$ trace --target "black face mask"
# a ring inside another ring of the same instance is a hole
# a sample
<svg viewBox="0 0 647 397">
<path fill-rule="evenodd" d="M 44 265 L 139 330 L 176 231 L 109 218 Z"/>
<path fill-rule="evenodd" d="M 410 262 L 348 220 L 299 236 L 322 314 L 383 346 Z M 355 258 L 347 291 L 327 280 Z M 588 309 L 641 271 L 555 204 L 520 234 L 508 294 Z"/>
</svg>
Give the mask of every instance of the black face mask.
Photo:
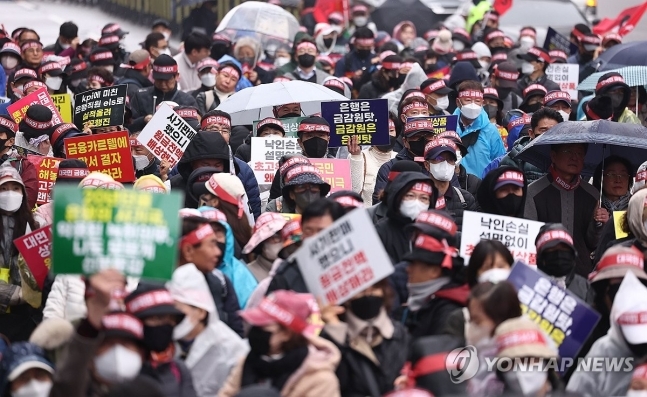
<svg viewBox="0 0 647 397">
<path fill-rule="evenodd" d="M 575 256 L 573 252 L 569 250 L 570 251 L 552 251 L 541 254 L 540 262 L 538 260 L 538 268 L 550 276 L 557 277 L 563 277 L 569 275 L 575 267 Z"/>
<path fill-rule="evenodd" d="M 361 50 L 357 49 L 356 51 L 360 59 L 365 59 L 371 56 L 371 50 L 367 50 L 365 49 Z"/>
<path fill-rule="evenodd" d="M 327 152 L 328 148 L 328 141 L 322 138 L 318 137 L 314 137 L 302 142 L 306 156 L 310 158 L 324 158 Z"/>
<path fill-rule="evenodd" d="M 217 60 L 221 58 L 225 55 L 229 55 L 230 48 L 227 44 L 221 43 L 217 43 L 212 46 L 211 51 L 211 58 Z"/>
<path fill-rule="evenodd" d="M 157 326 L 150 326 L 144 325 L 144 345 L 148 350 L 156 352 L 163 352 L 169 347 L 172 342 L 173 330 L 174 329 L 173 325 L 167 324 Z"/>
<path fill-rule="evenodd" d="M 326 38 L 323 40 L 324 46 L 328 48 L 332 46 L 333 42 L 333 38 Z"/>
<path fill-rule="evenodd" d="M 510 216 L 514 216 L 518 214 L 520 208 L 523 203 L 524 199 L 522 196 L 518 196 L 510 192 L 508 195 L 498 200 L 501 205 L 500 206 L 503 215 Z"/>
<path fill-rule="evenodd" d="M 493 105 L 484 105 L 483 107 L 487 114 L 489 119 L 496 118 L 498 111 L 498 107 Z"/>
<path fill-rule="evenodd" d="M 438 70 L 438 65 L 435 63 L 427 63 L 429 64 L 425 64 L 425 73 L 428 74 L 432 73 Z"/>
<path fill-rule="evenodd" d="M 349 301 L 351 312 L 360 319 L 366 321 L 374 318 L 378 316 L 383 305 L 383 298 L 376 296 L 365 296 L 360 298 Z"/>
<path fill-rule="evenodd" d="M 308 68 L 313 66 L 315 62 L 315 56 L 310 54 L 302 54 L 297 57 L 298 63 L 299 65 L 303 67 Z"/>
<path fill-rule="evenodd" d="M 414 154 L 414 156 L 419 157 L 424 155 L 424 150 L 427 142 L 424 140 L 419 140 L 417 141 L 409 141 L 410 151 L 410 152 Z"/>
<path fill-rule="evenodd" d="M 612 284 L 608 287 L 606 295 L 608 296 L 612 304 L 614 302 L 615 298 L 620 287 L 620 283 L 616 283 L 618 284 Z"/>
<path fill-rule="evenodd" d="M 540 103 L 536 103 L 531 105 L 526 105 L 520 110 L 522 110 L 527 113 L 533 113 L 539 110 L 542 106 L 542 104 Z"/>
<path fill-rule="evenodd" d="M 301 114 L 297 113 L 287 113 L 280 117 L 283 118 L 288 118 L 297 117 L 301 117 Z"/>
<path fill-rule="evenodd" d="M 398 87 L 402 85 L 404 82 L 406 78 L 406 75 L 404 74 L 400 74 L 398 78 Z"/>
<path fill-rule="evenodd" d="M 392 151 L 397 141 L 397 137 L 393 136 L 389 136 L 389 144 L 387 145 L 378 145 L 376 146 L 379 151 L 386 153 Z"/>
<path fill-rule="evenodd" d="M 217 244 L 221 252 L 221 255 L 218 263 L 217 266 L 221 265 L 223 262 L 226 250 L 226 242 L 217 242 Z"/>
<path fill-rule="evenodd" d="M 270 340 L 272 333 L 264 330 L 260 327 L 254 326 L 250 328 L 248 335 L 248 339 L 251 351 L 259 355 L 267 355 L 270 349 Z"/>
<path fill-rule="evenodd" d="M 630 349 L 636 358 L 641 359 L 647 356 L 647 343 L 634 345 L 627 343 Z"/>
<path fill-rule="evenodd" d="M 399 77 L 389 77 L 388 79 L 388 83 L 391 88 L 397 89 L 401 84 L 399 80 Z"/>
<path fill-rule="evenodd" d="M 239 60 L 241 64 L 246 64 L 249 66 L 253 65 L 255 60 L 256 59 L 252 57 L 248 57 L 246 58 L 242 58 Z"/>
<path fill-rule="evenodd" d="M 499 95 L 499 98 L 503 100 L 504 99 L 509 95 L 512 90 L 513 89 L 508 88 L 496 87 L 496 89 Z"/>
</svg>

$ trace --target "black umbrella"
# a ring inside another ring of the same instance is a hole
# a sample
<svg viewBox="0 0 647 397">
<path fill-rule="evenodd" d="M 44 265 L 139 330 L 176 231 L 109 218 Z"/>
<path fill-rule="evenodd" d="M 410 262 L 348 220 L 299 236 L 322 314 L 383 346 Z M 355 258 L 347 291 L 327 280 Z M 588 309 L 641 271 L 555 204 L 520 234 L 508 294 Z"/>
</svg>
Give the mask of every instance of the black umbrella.
<svg viewBox="0 0 647 397">
<path fill-rule="evenodd" d="M 647 41 L 639 41 L 637 42 L 632 42 L 616 45 L 602 53 L 596 61 L 599 66 L 597 70 L 600 71 L 608 71 L 626 66 L 644 66 L 647 58 Z"/>
<path fill-rule="evenodd" d="M 372 12 L 371 19 L 376 25 L 378 30 L 382 30 L 391 34 L 395 26 L 401 22 L 406 20 L 410 21 L 415 25 L 419 36 L 428 30 L 432 28 L 435 23 L 443 20 L 445 16 L 440 16 L 434 13 L 433 11 L 418 0 L 388 0 L 383 4 Z"/>
</svg>

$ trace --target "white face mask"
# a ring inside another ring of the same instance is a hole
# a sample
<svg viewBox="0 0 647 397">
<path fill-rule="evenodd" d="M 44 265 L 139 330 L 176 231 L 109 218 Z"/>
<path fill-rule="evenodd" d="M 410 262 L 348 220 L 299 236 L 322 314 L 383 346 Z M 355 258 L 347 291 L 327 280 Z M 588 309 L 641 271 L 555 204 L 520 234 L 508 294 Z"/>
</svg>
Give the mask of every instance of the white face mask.
<svg viewBox="0 0 647 397">
<path fill-rule="evenodd" d="M 212 73 L 208 73 L 206 74 L 201 76 L 200 79 L 203 85 L 207 87 L 211 87 L 215 86 L 216 82 L 216 75 Z"/>
<path fill-rule="evenodd" d="M 429 170 L 431 174 L 436 180 L 441 181 L 450 181 L 455 173 L 455 165 L 450 165 L 447 161 L 443 161 L 443 162 L 436 164 L 429 163 Z"/>
<path fill-rule="evenodd" d="M 106 66 L 102 66 L 102 68 L 103 68 L 111 73 L 115 72 L 114 71 L 114 66 L 112 65 L 108 65 Z"/>
<path fill-rule="evenodd" d="M 529 62 L 525 61 L 522 64 L 521 70 L 522 74 L 528 75 L 532 74 L 535 70 L 534 66 Z"/>
<path fill-rule="evenodd" d="M 481 69 L 482 71 L 486 71 L 488 70 L 490 66 L 490 62 L 481 60 L 479 60 L 479 64 L 481 65 Z"/>
<path fill-rule="evenodd" d="M 480 342 L 489 338 L 493 330 L 491 328 L 479 325 L 476 324 L 470 321 L 467 325 L 465 332 L 465 338 L 468 345 L 476 345 Z"/>
<path fill-rule="evenodd" d="M 67 44 L 60 44 L 62 49 L 65 50 L 71 47 L 71 44 L 65 43 Z"/>
<path fill-rule="evenodd" d="M 4 191 L 0 193 L 0 209 L 12 213 L 17 211 L 20 207 L 22 203 L 23 199 L 23 194 L 19 192 L 11 191 Z"/>
<path fill-rule="evenodd" d="M 432 107 L 434 107 L 434 109 L 439 110 L 446 110 L 449 104 L 449 100 L 447 96 L 445 96 L 436 99 L 436 105 Z"/>
<path fill-rule="evenodd" d="M 169 32 L 164 32 L 162 33 L 166 41 L 168 41 L 171 35 L 171 33 Z"/>
<path fill-rule="evenodd" d="M 508 279 L 510 273 L 510 269 L 496 268 L 492 268 L 482 273 L 478 278 L 478 282 L 481 283 L 486 282 L 490 282 L 495 284 L 499 282 L 504 281 Z"/>
<path fill-rule="evenodd" d="M 47 397 L 53 385 L 52 381 L 42 381 L 33 379 L 25 385 L 21 387 L 15 391 L 11 393 L 11 397 Z"/>
<path fill-rule="evenodd" d="M 628 390 L 626 396 L 627 397 L 647 397 L 647 390 Z"/>
<path fill-rule="evenodd" d="M 264 243 L 263 247 L 262 248 L 262 256 L 267 259 L 271 261 L 273 261 L 277 259 L 278 258 L 278 254 L 281 250 L 283 248 L 283 244 L 284 243 L 281 242 L 277 243 Z"/>
<path fill-rule="evenodd" d="M 284 57 L 279 57 L 275 59 L 274 64 L 277 67 L 281 67 L 285 65 L 290 62 L 290 58 Z"/>
<path fill-rule="evenodd" d="M 180 340 L 184 338 L 188 335 L 195 329 L 196 325 L 187 315 L 178 325 L 174 327 L 173 334 L 173 340 Z"/>
<path fill-rule="evenodd" d="M 94 364 L 97 374 L 103 379 L 111 383 L 118 383 L 133 379 L 139 374 L 142 364 L 142 360 L 140 354 L 125 347 L 119 344 L 112 347 L 99 356 L 94 358 Z"/>
<path fill-rule="evenodd" d="M 566 111 L 559 110 L 558 112 L 562 117 L 564 121 L 568 121 L 569 120 L 570 114 L 565 112 Z"/>
<path fill-rule="evenodd" d="M 548 374 L 544 371 L 539 372 L 531 371 L 511 371 L 503 373 L 503 375 L 507 389 L 518 395 L 527 396 L 536 396 L 545 384 L 546 383 Z"/>
<path fill-rule="evenodd" d="M 135 161 L 135 166 L 136 170 L 140 171 L 145 169 L 150 163 L 148 156 L 144 155 L 134 155 L 133 157 Z"/>
<path fill-rule="evenodd" d="M 533 47 L 535 45 L 535 41 L 532 37 L 526 36 L 522 36 L 519 40 L 520 48 L 521 48 L 526 51 Z"/>
<path fill-rule="evenodd" d="M 1 62 L 3 68 L 7 70 L 13 69 L 18 65 L 19 61 L 18 59 L 12 56 L 4 56 L 0 58 L 0 64 Z"/>
<path fill-rule="evenodd" d="M 75 79 L 70 81 L 70 85 L 73 87 L 78 87 L 83 79 Z"/>
<path fill-rule="evenodd" d="M 368 22 L 368 17 L 362 16 L 358 16 L 360 17 L 354 17 L 353 20 L 354 25 L 358 27 L 362 27 L 366 25 Z"/>
<path fill-rule="evenodd" d="M 457 158 L 455 166 L 457 167 L 459 166 L 461 162 L 463 157 L 462 156 L 460 150 L 456 152 L 456 156 Z"/>
<path fill-rule="evenodd" d="M 460 109 L 461 114 L 467 119 L 471 120 L 475 120 L 481 114 L 482 110 L 482 106 L 478 105 L 474 103 L 469 103 L 471 104 L 463 105 Z"/>
<path fill-rule="evenodd" d="M 54 91 L 59 90 L 61 86 L 63 81 L 62 77 L 48 77 L 45 82 L 46 86 L 50 89 Z"/>
<path fill-rule="evenodd" d="M 465 48 L 465 44 L 461 41 L 459 40 L 453 40 L 453 48 L 456 52 L 460 52 L 461 51 Z"/>
<path fill-rule="evenodd" d="M 400 213 L 404 216 L 410 218 L 411 220 L 415 220 L 421 212 L 428 209 L 429 205 L 422 202 L 416 199 L 417 200 L 403 200 L 400 205 Z"/>
</svg>

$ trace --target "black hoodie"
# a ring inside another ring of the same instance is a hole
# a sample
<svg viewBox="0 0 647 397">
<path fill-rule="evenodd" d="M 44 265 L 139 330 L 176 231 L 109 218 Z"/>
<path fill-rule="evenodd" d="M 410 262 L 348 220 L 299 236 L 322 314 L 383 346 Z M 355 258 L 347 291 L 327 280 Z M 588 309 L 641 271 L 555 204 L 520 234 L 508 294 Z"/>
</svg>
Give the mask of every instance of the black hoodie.
<svg viewBox="0 0 647 397">
<path fill-rule="evenodd" d="M 524 179 L 523 196 L 519 207 L 516 212 L 512 215 L 507 214 L 502 205 L 499 199 L 496 198 L 494 190 L 498 178 L 507 171 L 517 171 L 523 174 L 523 171 L 516 167 L 510 166 L 502 166 L 490 171 L 481 182 L 478 191 L 479 202 L 482 212 L 498 215 L 505 215 L 520 218 L 524 218 L 524 209 L 525 199 L 527 195 L 527 189 L 528 183 L 524 174 Z"/>
<path fill-rule="evenodd" d="M 396 177 L 391 183 L 387 201 L 387 216 L 378 222 L 376 229 L 385 249 L 394 265 L 400 262 L 406 253 L 410 252 L 410 242 L 408 236 L 404 230 L 404 226 L 413 223 L 412 219 L 403 216 L 400 212 L 400 205 L 404 196 L 415 183 L 420 182 L 429 182 L 432 186 L 432 195 L 429 209 L 434 209 L 438 193 L 431 180 L 428 176 L 420 172 L 403 172 Z"/>
</svg>

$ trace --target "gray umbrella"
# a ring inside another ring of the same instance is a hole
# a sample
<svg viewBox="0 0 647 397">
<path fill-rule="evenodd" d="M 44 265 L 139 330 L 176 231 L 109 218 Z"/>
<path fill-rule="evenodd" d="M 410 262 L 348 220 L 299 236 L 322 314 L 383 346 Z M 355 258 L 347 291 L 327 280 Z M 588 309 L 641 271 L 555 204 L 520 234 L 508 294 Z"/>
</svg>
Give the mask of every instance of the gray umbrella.
<svg viewBox="0 0 647 397">
<path fill-rule="evenodd" d="M 583 175 L 591 176 L 599 163 L 606 157 L 613 154 L 628 159 L 636 168 L 647 159 L 647 128 L 640 125 L 620 123 L 604 120 L 594 121 L 569 121 L 560 123 L 529 143 L 516 157 L 535 165 L 543 170 L 547 170 L 551 163 L 550 154 L 551 145 L 558 144 L 588 143 L 588 149 L 586 154 Z"/>
</svg>

